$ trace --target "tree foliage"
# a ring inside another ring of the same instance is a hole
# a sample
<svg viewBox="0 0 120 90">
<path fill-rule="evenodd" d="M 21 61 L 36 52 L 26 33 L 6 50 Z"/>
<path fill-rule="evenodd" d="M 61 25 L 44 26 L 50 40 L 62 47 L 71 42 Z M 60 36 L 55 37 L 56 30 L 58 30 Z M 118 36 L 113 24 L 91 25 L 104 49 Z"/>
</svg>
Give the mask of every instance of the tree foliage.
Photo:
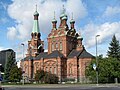
<svg viewBox="0 0 120 90">
<path fill-rule="evenodd" d="M 110 46 L 108 52 L 108 57 L 116 58 L 116 59 L 120 60 L 120 48 L 119 41 L 117 40 L 115 35 L 114 35 L 111 42 L 110 41 Z"/>
<path fill-rule="evenodd" d="M 46 72 L 43 70 L 37 70 L 35 75 L 35 79 L 37 82 L 41 82 L 42 84 L 42 82 L 50 84 L 53 84 L 58 83 L 58 77 L 54 74 L 49 73 L 51 72 Z"/>
<path fill-rule="evenodd" d="M 13 52 L 11 52 L 11 53 L 8 57 L 8 59 L 5 65 L 5 73 L 4 71 L 5 75 L 4 73 L 4 79 L 7 81 L 9 81 L 10 72 L 13 66 L 14 68 L 15 64 L 15 58 L 13 56 Z"/>
<path fill-rule="evenodd" d="M 120 83 L 120 62 L 115 58 L 107 57 L 109 58 L 105 57 L 107 58 L 98 57 L 98 62 L 99 60 L 98 67 L 98 73 L 99 83 L 114 83 L 114 79 L 117 78 L 118 78 L 118 79 Z M 93 64 L 96 63 L 96 60 L 92 60 L 90 64 L 86 69 L 86 75 L 92 82 L 96 82 L 96 72 L 93 68 Z"/>
<path fill-rule="evenodd" d="M 57 84 L 58 82 L 58 77 L 54 74 L 50 74 L 52 73 L 48 72 L 45 74 L 44 81 L 45 83 L 52 84 Z"/>
<path fill-rule="evenodd" d="M 38 83 L 39 81 L 43 82 L 46 71 L 45 73 L 44 70 L 37 70 L 35 75 L 35 79 Z"/>
<path fill-rule="evenodd" d="M 107 51 L 108 57 L 102 58 L 104 57 L 100 56 L 98 58 L 98 72 L 99 82 L 104 83 L 112 83 L 116 81 L 114 81 L 116 77 L 120 83 L 120 47 L 119 42 L 116 38 L 115 35 L 114 35 L 111 42 L 110 41 L 110 46 L 108 52 Z M 94 59 L 90 64 L 86 70 L 86 76 L 90 78 L 92 82 L 93 81 L 97 80 L 95 79 L 96 77 L 96 71 L 92 69 L 94 68 L 92 67 L 93 63 L 97 63 L 96 62 Z"/>
<path fill-rule="evenodd" d="M 10 73 L 9 80 L 12 82 L 20 82 L 20 81 L 22 78 L 22 72 L 21 68 L 18 68 L 16 64 L 15 67 L 14 65 L 10 71 Z"/>
<path fill-rule="evenodd" d="M 12 51 L 8 57 L 8 59 L 5 65 L 5 70 L 4 74 L 5 72 L 4 76 L 4 80 L 8 82 L 9 81 L 13 82 L 17 81 L 21 81 L 20 80 L 22 77 L 22 70 L 21 69 L 17 67 L 16 61 L 13 55 L 15 53 L 13 52 Z"/>
</svg>

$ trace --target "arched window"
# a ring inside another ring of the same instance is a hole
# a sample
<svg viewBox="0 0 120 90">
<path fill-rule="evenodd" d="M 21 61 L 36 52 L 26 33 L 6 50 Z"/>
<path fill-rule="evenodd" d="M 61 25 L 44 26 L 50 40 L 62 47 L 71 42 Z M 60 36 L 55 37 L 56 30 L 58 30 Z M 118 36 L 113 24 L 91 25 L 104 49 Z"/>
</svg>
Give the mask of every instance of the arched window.
<svg viewBox="0 0 120 90">
<path fill-rule="evenodd" d="M 36 62 L 34 63 L 35 71 L 39 70 L 39 62 Z"/>
<path fill-rule="evenodd" d="M 54 44 L 52 42 L 52 51 L 54 51 Z"/>
<path fill-rule="evenodd" d="M 58 48 L 58 43 L 56 43 L 56 51 Z"/>
<path fill-rule="evenodd" d="M 72 75 L 72 64 L 69 64 L 69 74 Z"/>
<path fill-rule="evenodd" d="M 39 63 L 37 63 L 36 66 L 36 70 L 39 70 Z"/>
<path fill-rule="evenodd" d="M 41 65 L 42 66 L 40 62 L 39 64 L 39 69 L 41 69 Z"/>
<path fill-rule="evenodd" d="M 52 67 L 50 67 L 50 73 L 52 73 Z"/>
<path fill-rule="evenodd" d="M 46 72 L 48 72 L 48 67 L 46 67 Z"/>
<path fill-rule="evenodd" d="M 25 67 L 24 71 L 27 72 L 27 65 L 25 63 L 24 67 Z"/>
<path fill-rule="evenodd" d="M 60 42 L 60 50 L 62 50 L 62 42 Z"/>
<path fill-rule="evenodd" d="M 58 73 L 55 71 L 57 71 L 55 66 L 54 69 L 54 74 Z"/>
</svg>

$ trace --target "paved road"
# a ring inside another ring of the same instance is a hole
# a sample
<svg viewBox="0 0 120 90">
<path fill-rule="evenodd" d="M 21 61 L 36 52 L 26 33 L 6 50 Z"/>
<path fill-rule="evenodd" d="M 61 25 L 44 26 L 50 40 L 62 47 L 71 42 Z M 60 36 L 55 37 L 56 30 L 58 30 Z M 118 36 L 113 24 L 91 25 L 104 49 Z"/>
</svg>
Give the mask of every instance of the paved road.
<svg viewBox="0 0 120 90">
<path fill-rule="evenodd" d="M 48 88 L 44 87 L 4 87 L 4 90 L 120 90 L 120 87 L 46 87 Z"/>
</svg>

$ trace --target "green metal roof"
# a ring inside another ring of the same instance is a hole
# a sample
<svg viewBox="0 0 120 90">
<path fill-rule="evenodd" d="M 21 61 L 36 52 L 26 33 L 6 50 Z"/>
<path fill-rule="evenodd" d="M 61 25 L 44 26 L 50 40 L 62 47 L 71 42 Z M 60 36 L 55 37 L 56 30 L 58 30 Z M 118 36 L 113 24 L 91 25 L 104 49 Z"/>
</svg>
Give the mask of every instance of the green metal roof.
<svg viewBox="0 0 120 90">
<path fill-rule="evenodd" d="M 39 27 L 39 25 L 38 20 L 34 20 L 33 29 L 32 28 L 32 33 L 39 33 L 40 32 Z"/>
<path fill-rule="evenodd" d="M 79 39 L 83 40 L 84 39 L 80 36 L 76 38 Z"/>
<path fill-rule="evenodd" d="M 64 5 L 63 4 L 63 9 L 61 13 L 60 18 L 62 18 L 65 17 L 63 18 L 67 17 L 65 7 L 64 9 Z"/>
<path fill-rule="evenodd" d="M 39 17 L 39 13 L 36 11 L 35 10 L 34 15 L 38 15 Z"/>
<path fill-rule="evenodd" d="M 70 22 L 71 23 L 75 23 L 75 20 L 71 19 Z"/>
<path fill-rule="evenodd" d="M 51 21 L 53 22 L 57 22 L 57 20 L 55 18 Z"/>
<path fill-rule="evenodd" d="M 61 20 L 67 20 L 67 16 L 65 16 L 61 18 L 63 19 Z"/>
<path fill-rule="evenodd" d="M 68 16 L 64 13 L 63 12 L 60 16 L 62 19 L 62 17 L 66 17 Z"/>
</svg>

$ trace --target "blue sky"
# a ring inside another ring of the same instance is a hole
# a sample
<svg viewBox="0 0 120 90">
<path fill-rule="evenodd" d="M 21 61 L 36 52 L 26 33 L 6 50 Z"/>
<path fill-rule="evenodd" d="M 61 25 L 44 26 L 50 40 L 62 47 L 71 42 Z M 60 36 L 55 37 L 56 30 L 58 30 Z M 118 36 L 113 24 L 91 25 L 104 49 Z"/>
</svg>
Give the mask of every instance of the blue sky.
<svg viewBox="0 0 120 90">
<path fill-rule="evenodd" d="M 71 18 L 71 14 L 73 11 L 73 16 L 76 22 L 75 25 L 77 32 L 79 32 L 83 38 L 83 43 L 86 48 L 91 54 L 95 55 L 95 37 L 98 33 L 100 36 L 98 39 L 98 54 L 102 54 L 105 56 L 108 49 L 109 44 L 113 35 L 115 34 L 118 40 L 120 40 L 120 0 L 0 0 L 0 50 L 11 48 L 15 50 L 17 54 L 17 58 L 20 59 L 22 55 L 21 44 L 21 43 L 25 43 L 26 46 L 25 49 L 26 51 L 27 47 L 27 41 L 31 39 L 31 34 L 33 22 L 33 14 L 35 10 L 35 6 L 37 3 L 39 15 L 40 13 L 39 20 L 40 31 L 42 35 L 41 37 L 43 41 L 44 39 L 46 44 L 47 42 L 47 36 L 51 29 L 52 28 L 51 21 L 53 18 L 54 11 L 56 12 L 56 16 L 57 22 L 58 20 L 57 26 L 59 26 L 59 23 L 60 19 L 59 19 L 61 8 L 62 10 L 62 7 L 63 3 L 66 9 L 66 12 L 68 16 L 68 25 Z M 44 48 L 47 49 L 47 43 Z"/>
</svg>

